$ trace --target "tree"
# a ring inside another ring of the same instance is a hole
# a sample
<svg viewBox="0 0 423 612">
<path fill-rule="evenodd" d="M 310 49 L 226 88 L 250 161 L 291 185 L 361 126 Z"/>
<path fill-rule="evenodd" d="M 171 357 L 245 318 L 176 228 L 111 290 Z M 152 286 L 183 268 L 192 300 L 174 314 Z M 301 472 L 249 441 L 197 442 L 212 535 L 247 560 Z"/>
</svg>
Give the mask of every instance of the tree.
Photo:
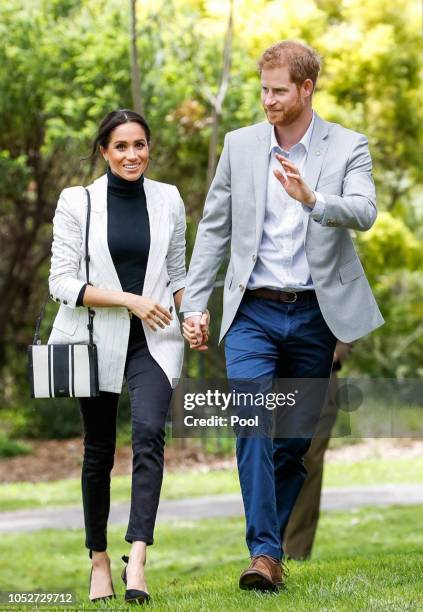
<svg viewBox="0 0 423 612">
<path fill-rule="evenodd" d="M 225 39 L 223 55 L 223 62 L 219 85 L 217 94 L 208 93 L 208 98 L 212 107 L 211 132 L 208 161 L 206 184 L 206 191 L 208 191 L 216 169 L 217 159 L 217 151 L 219 131 L 219 121 L 222 113 L 223 103 L 228 89 L 231 61 L 233 26 L 233 0 L 229 1 L 229 11 L 228 24 Z"/>
<path fill-rule="evenodd" d="M 137 44 L 137 25 L 136 4 L 136 0 L 130 0 L 130 17 L 131 55 L 130 53 L 131 61 L 131 84 L 133 105 L 133 109 L 138 113 L 142 115 L 143 113 L 143 108 L 141 94 L 141 86 Z"/>
<path fill-rule="evenodd" d="M 415 378 L 423 376 L 423 309 L 421 297 L 423 288 L 423 279 L 421 263 L 421 254 L 423 250 L 423 241 L 419 240 L 401 219 L 388 212 L 380 212 L 376 223 L 371 230 L 357 237 L 360 256 L 365 265 L 367 275 L 370 281 L 385 320 L 385 325 L 358 342 L 348 366 L 350 371 L 361 372 L 368 376 L 381 377 Z"/>
<path fill-rule="evenodd" d="M 27 344 L 30 336 L 29 321 L 33 321 L 36 309 L 47 289 L 44 263 L 48 260 L 51 244 L 51 221 L 59 192 L 64 187 L 84 179 L 90 166 L 80 164 L 81 153 L 88 152 L 88 135 L 94 136 L 96 123 L 110 108 L 123 105 L 120 90 L 123 76 L 129 84 L 127 44 L 108 48 L 107 38 L 111 39 L 117 24 L 122 28 L 124 21 L 117 2 L 104 17 L 101 2 L 90 2 L 89 8 L 80 7 L 79 3 L 56 0 L 53 11 L 43 2 L 26 3 L 16 0 L 0 7 L 0 31 L 4 42 L 0 51 L 0 113 L 5 119 L 0 137 L 0 168 L 4 179 L 0 185 L 1 207 L 1 235 L 3 254 L 0 264 L 0 335 L 2 339 L 0 365 L 4 365 L 7 353 L 6 348 Z M 115 83 L 110 81 L 102 65 L 117 75 Z M 98 25 L 105 25 L 103 37 L 99 39 L 95 34 Z M 125 59 L 126 69 L 121 67 Z"/>
<path fill-rule="evenodd" d="M 4 119 L 0 136 L 0 237 L 3 255 L 0 264 L 0 364 L 7 365 L 2 381 L 10 405 L 26 394 L 23 352 L 32 335 L 33 322 L 46 289 L 51 238 L 51 222 L 59 192 L 68 185 L 86 183 L 105 169 L 85 161 L 100 121 L 110 110 L 134 105 L 132 90 L 140 95 L 142 75 L 142 107 L 153 132 L 149 176 L 179 186 L 188 214 L 188 263 L 208 184 L 226 132 L 265 119 L 260 103 L 257 60 L 265 48 L 281 38 L 297 38 L 314 46 L 323 57 L 323 69 L 313 103 L 323 117 L 365 133 L 369 137 L 380 208 L 382 212 L 372 232 L 355 237 L 388 324 L 357 345 L 350 367 L 376 374 L 420 373 L 423 349 L 420 340 L 421 264 L 416 255 L 423 242 L 422 196 L 423 118 L 420 46 L 420 18 L 417 5 L 410 0 L 388 6 L 380 0 L 305 0 L 298 4 L 264 0 L 235 1 L 236 20 L 228 19 L 228 3 L 207 0 L 169 0 L 160 4 L 140 0 L 122 4 L 121 0 L 11 0 L 0 5 L 0 113 Z M 223 357 L 212 348 L 207 356 L 207 367 L 216 364 L 223 373 Z M 135 9 L 142 13 L 142 28 L 137 28 Z M 214 339 L 220 322 L 214 307 Z M 210 88 L 219 84 L 215 98 L 210 98 Z M 225 52 L 222 71 L 222 44 Z"/>
</svg>

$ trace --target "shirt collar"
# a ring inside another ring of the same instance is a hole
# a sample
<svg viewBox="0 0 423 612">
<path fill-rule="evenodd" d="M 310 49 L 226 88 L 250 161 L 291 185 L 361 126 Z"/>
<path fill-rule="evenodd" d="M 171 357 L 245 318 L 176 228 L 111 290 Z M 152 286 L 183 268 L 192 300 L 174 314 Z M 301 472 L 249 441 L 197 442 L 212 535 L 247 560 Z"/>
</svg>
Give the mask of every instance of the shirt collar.
<svg viewBox="0 0 423 612">
<path fill-rule="evenodd" d="M 315 114 L 313 110 L 312 119 L 310 124 L 305 133 L 299 142 L 294 145 L 294 148 L 300 144 L 304 146 L 306 152 L 308 152 L 312 135 L 314 124 L 315 118 Z M 275 128 L 273 125 L 271 132 L 271 138 L 270 142 L 269 153 L 271 153 L 275 148 L 281 150 L 282 150 L 276 138 L 275 132 Z M 291 151 L 293 148 L 291 146 Z"/>
</svg>

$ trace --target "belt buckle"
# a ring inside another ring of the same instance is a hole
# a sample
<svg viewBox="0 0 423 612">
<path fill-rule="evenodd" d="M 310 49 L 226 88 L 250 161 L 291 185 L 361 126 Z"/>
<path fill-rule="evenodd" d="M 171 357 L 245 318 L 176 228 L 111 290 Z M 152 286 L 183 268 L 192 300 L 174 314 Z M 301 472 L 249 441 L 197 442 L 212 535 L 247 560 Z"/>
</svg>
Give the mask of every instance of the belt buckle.
<svg viewBox="0 0 423 612">
<path fill-rule="evenodd" d="M 286 292 L 284 293 L 288 293 L 293 296 L 293 299 L 287 300 L 279 300 L 287 303 L 295 303 L 297 301 L 298 295 L 296 292 Z"/>
</svg>

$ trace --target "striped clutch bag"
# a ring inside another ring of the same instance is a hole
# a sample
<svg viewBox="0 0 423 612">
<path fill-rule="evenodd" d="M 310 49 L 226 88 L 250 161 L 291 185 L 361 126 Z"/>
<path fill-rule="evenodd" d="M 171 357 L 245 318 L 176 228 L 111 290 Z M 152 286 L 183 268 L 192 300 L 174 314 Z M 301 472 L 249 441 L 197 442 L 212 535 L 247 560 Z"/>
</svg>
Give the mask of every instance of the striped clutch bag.
<svg viewBox="0 0 423 612">
<path fill-rule="evenodd" d="M 69 397 L 91 397 L 99 395 L 97 348 L 93 340 L 93 319 L 95 315 L 95 311 L 88 307 L 88 330 L 89 334 L 88 343 L 68 344 L 42 344 L 40 338 L 40 328 L 48 298 L 47 296 L 42 306 L 41 311 L 36 323 L 35 333 L 32 345 L 28 346 L 28 366 L 31 397 L 36 398 Z M 88 245 L 91 205 L 89 190 L 86 190 L 87 198 L 87 213 L 85 239 L 85 263 L 87 284 L 89 284 L 89 260 Z"/>
</svg>

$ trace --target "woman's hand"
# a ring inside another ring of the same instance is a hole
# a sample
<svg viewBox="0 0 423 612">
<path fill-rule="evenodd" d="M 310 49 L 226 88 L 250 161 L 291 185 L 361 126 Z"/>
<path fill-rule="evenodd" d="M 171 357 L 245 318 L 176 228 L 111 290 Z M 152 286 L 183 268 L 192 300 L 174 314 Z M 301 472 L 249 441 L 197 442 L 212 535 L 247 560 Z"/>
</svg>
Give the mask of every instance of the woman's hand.
<svg viewBox="0 0 423 612">
<path fill-rule="evenodd" d="M 188 341 L 191 349 L 196 350 L 203 351 L 208 349 L 207 344 L 209 337 L 210 312 L 206 309 L 201 317 L 195 316 L 187 318 L 182 324 L 183 337 Z"/>
<path fill-rule="evenodd" d="M 125 305 L 128 310 L 144 321 L 152 331 L 157 331 L 157 326 L 164 329 L 166 325 L 169 325 L 173 317 L 169 311 L 161 305 L 150 298 L 145 296 L 139 296 L 128 292 L 125 297 Z"/>
</svg>

